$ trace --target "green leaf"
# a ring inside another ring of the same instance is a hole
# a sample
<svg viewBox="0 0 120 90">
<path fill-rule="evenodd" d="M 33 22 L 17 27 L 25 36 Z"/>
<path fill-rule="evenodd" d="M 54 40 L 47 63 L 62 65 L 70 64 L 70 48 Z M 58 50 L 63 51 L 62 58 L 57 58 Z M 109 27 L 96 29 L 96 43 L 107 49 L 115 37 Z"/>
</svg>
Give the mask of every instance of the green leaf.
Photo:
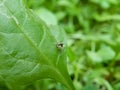
<svg viewBox="0 0 120 90">
<path fill-rule="evenodd" d="M 98 51 L 96 52 L 91 51 L 87 51 L 87 54 L 90 59 L 94 62 L 97 63 L 105 62 L 111 60 L 115 57 L 116 53 L 114 51 L 110 46 L 102 45 Z"/>
<path fill-rule="evenodd" d="M 100 50 L 96 53 L 101 57 L 103 61 L 112 60 L 115 56 L 116 55 L 113 49 L 109 46 L 108 46 L 102 45 L 104 46 L 101 46 Z"/>
<path fill-rule="evenodd" d="M 97 86 L 90 84 L 86 85 L 83 89 L 84 90 L 99 90 L 97 87 Z"/>
<path fill-rule="evenodd" d="M 120 21 L 120 15 L 118 14 L 110 15 L 112 14 L 106 13 L 102 13 L 101 15 L 97 14 L 94 14 L 94 19 L 100 22 L 109 21 L 111 20 L 116 21 Z"/>
<path fill-rule="evenodd" d="M 0 0 L 0 75 L 9 87 L 12 90 L 17 90 L 23 85 L 25 85 L 31 83 L 36 80 L 47 78 L 51 78 L 62 83 L 63 84 L 69 89 L 67 90 L 74 90 L 74 88 L 69 76 L 68 73 L 66 65 L 66 46 L 65 35 L 63 31 L 62 30 L 58 31 L 58 29 L 53 31 L 58 32 L 57 33 L 57 35 L 61 35 L 61 37 L 58 37 L 54 35 L 52 30 L 51 30 L 47 27 L 43 21 L 42 21 L 29 10 L 27 9 L 25 5 L 24 0 Z M 64 44 L 61 50 L 57 46 L 59 39 Z"/>
<path fill-rule="evenodd" d="M 48 10 L 44 8 L 40 8 L 40 9 L 35 10 L 35 13 L 48 25 L 57 25 L 57 20 L 53 13 Z"/>
<path fill-rule="evenodd" d="M 87 55 L 90 59 L 91 60 L 93 61 L 91 62 L 97 63 L 101 63 L 102 61 L 102 59 L 96 52 L 90 51 L 85 52 L 87 53 Z"/>
</svg>

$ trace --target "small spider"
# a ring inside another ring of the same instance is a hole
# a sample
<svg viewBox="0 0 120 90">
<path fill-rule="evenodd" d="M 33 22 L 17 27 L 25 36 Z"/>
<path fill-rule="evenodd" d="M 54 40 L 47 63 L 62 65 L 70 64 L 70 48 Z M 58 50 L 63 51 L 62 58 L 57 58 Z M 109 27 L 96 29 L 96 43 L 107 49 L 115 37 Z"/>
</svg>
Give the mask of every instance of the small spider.
<svg viewBox="0 0 120 90">
<path fill-rule="evenodd" d="M 60 42 L 61 43 L 57 43 L 57 45 L 56 45 L 59 50 L 60 48 L 60 50 L 64 48 L 64 44 Z"/>
</svg>

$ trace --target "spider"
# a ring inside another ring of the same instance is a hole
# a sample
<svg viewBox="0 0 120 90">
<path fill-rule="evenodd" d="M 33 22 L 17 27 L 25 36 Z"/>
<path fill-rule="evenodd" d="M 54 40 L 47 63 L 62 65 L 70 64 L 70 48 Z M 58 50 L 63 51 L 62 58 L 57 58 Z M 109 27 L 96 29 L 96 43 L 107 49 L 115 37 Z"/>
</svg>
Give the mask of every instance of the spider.
<svg viewBox="0 0 120 90">
<path fill-rule="evenodd" d="M 56 45 L 59 50 L 60 48 L 60 50 L 64 48 L 64 44 L 60 42 L 61 43 L 57 43 L 57 45 Z"/>
</svg>

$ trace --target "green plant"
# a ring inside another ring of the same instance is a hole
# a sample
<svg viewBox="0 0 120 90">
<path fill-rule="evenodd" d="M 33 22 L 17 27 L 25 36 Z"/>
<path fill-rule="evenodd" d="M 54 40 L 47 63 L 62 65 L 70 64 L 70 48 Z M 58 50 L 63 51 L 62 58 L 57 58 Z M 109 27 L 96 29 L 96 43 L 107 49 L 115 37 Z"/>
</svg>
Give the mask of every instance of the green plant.
<svg viewBox="0 0 120 90">
<path fill-rule="evenodd" d="M 76 90 L 80 90 L 84 89 L 88 90 L 92 90 L 97 88 L 99 90 L 98 88 L 102 89 L 111 90 L 119 90 L 120 86 L 119 81 L 120 83 L 120 72 L 119 74 L 120 68 L 120 52 L 119 54 L 120 46 L 120 8 L 119 10 L 120 5 L 120 1 L 118 0 L 49 0 L 49 2 L 45 0 L 38 0 L 32 1 L 34 0 L 29 0 L 28 4 L 29 8 L 30 8 L 41 17 L 43 16 L 41 15 L 48 16 L 44 13 L 49 12 L 53 14 L 64 29 L 66 31 L 68 39 L 68 49 L 67 54 L 68 52 L 69 66 L 69 71 L 71 76 L 73 80 L 74 85 L 76 89 Z M 47 18 L 47 19 L 49 23 L 49 19 Z M 53 21 L 55 20 L 50 20 Z"/>
<path fill-rule="evenodd" d="M 25 0 L 0 0 L 0 79 L 2 83 L 4 82 L 8 87 L 9 89 L 14 90 L 20 90 L 24 89 L 24 86 L 29 84 L 35 81 L 36 80 L 47 78 L 51 78 L 55 80 L 60 82 L 68 88 L 68 90 L 74 90 L 74 88 L 71 81 L 67 71 L 66 62 L 66 41 L 64 31 L 56 27 L 56 29 L 51 29 L 48 27 L 46 25 L 40 18 L 33 14 L 33 12 L 28 9 L 25 4 Z"/>
<path fill-rule="evenodd" d="M 29 16 L 27 17 L 31 18 L 31 12 L 34 19 L 30 19 L 30 23 L 40 22 L 44 24 L 45 21 L 45 27 L 47 26 L 50 35 L 51 35 L 56 38 L 54 45 L 52 43 L 52 46 L 55 46 L 55 51 L 57 55 L 61 53 L 61 52 L 65 50 L 65 57 L 63 56 L 64 58 L 67 56 L 68 62 L 67 64 L 70 77 L 72 78 L 72 81 L 76 90 L 120 90 L 120 8 L 119 10 L 120 4 L 120 0 L 26 0 L 26 6 L 27 10 L 25 9 L 26 10 Z M 54 80 L 48 79 L 41 79 L 36 81 L 35 79 L 28 84 L 20 87 L 22 88 L 20 89 L 27 90 L 66 90 L 65 86 L 58 83 L 57 84 Z M 9 85 L 0 75 L 0 90 L 8 90 L 7 86 L 9 86 Z M 3 19 L 1 20 L 0 21 L 2 25 L 4 23 L 6 29 L 9 25 L 8 24 L 8 20 Z M 22 18 L 19 21 L 21 22 L 25 20 L 20 12 L 18 16 Z M 31 27 L 32 29 L 36 28 L 36 26 L 40 28 L 42 26 L 36 25 L 32 25 Z M 0 0 L 0 7 L 3 5 L 2 2 L 4 0 Z M 61 36 L 64 31 L 66 32 L 66 36 Z M 10 7 L 14 7 L 13 3 L 15 4 L 15 2 L 13 2 L 9 4 L 12 6 Z M 1 7 L 0 12 L 5 12 L 5 11 L 4 7 L 3 10 Z M 15 5 L 18 12 L 21 9 L 17 9 L 18 5 Z M 0 35 L 0 42 L 1 40 L 1 36 L 3 40 L 3 35 Z M 14 53 L 11 55 L 13 55 L 17 56 L 18 55 Z M 66 59 L 62 59 L 60 60 L 64 60 L 66 63 Z M 51 55 L 52 54 L 54 50 L 52 49 Z M 65 40 L 67 35 L 67 42 Z M 2 13 L 3 16 L 7 15 L 5 13 L 5 15 Z M 66 49 L 66 42 L 67 44 L 67 50 Z M 1 27 L 0 25 L 0 30 L 2 30 Z M 0 57 L 1 58 L 4 56 L 2 55 Z M 39 19 L 39 16 L 41 20 L 37 20 Z M 35 39 L 33 40 L 39 40 L 37 39 L 39 38 Z M 33 35 L 28 35 L 31 36 L 35 36 Z M 4 32 L 7 30 L 3 30 Z M 6 58 L 9 56 L 5 56 Z M 53 59 L 51 60 L 55 60 L 57 59 Z M 2 65 L 3 63 L 0 62 Z M 29 8 L 30 10 L 27 9 Z M 35 15 L 32 14 L 34 13 Z M 59 28 L 58 26 L 59 23 Z M 21 56 L 22 58 L 22 53 Z M 26 55 L 25 58 L 27 57 Z M 51 43 L 50 46 L 51 47 Z"/>
</svg>

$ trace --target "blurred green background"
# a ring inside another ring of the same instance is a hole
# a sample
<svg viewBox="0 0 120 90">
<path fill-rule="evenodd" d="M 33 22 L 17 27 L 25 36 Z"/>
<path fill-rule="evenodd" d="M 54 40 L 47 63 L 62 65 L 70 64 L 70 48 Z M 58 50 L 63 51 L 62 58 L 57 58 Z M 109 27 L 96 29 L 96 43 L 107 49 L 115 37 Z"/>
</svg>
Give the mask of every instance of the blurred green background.
<svg viewBox="0 0 120 90">
<path fill-rule="evenodd" d="M 69 73 L 76 89 L 77 90 L 120 90 L 120 0 L 26 0 L 27 2 L 28 7 L 33 10 L 33 12 L 46 22 L 49 27 L 54 27 L 58 25 L 65 30 L 68 41 L 68 67 Z M 35 82 L 32 84 L 26 87 L 25 90 L 67 90 L 62 85 L 52 80 L 42 80 Z M 7 90 L 5 86 L 4 85 L 0 85 L 0 87 L 5 88 L 1 90 Z"/>
</svg>

